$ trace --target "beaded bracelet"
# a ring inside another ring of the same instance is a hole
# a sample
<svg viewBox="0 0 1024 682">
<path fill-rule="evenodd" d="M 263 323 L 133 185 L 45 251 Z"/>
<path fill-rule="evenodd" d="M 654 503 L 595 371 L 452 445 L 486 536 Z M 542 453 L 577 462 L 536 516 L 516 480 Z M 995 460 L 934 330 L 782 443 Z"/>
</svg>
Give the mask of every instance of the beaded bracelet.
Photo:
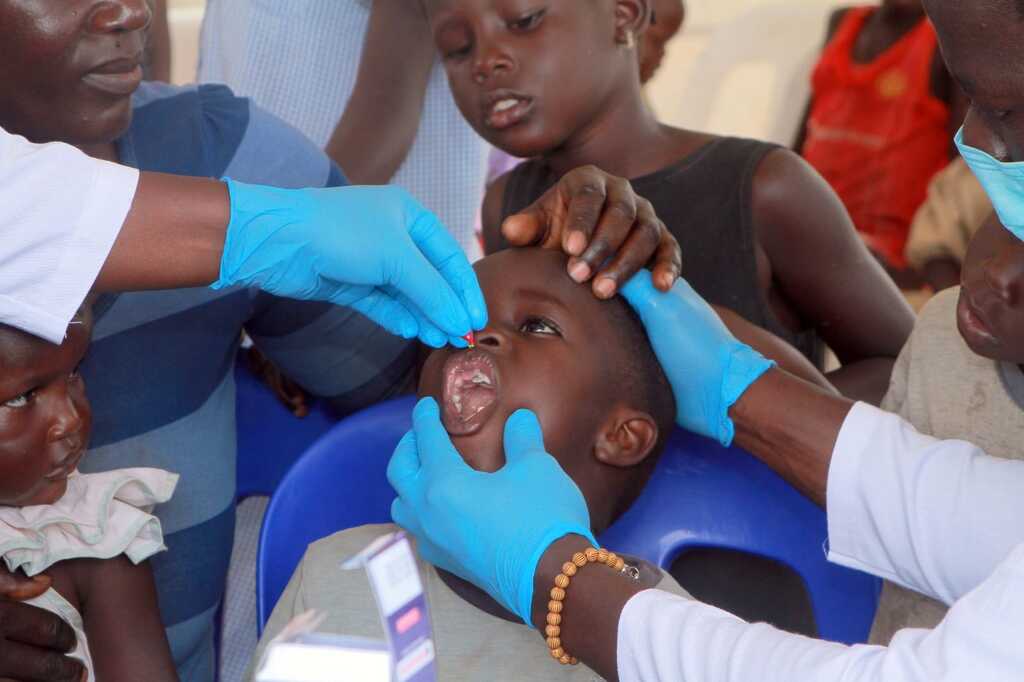
<svg viewBox="0 0 1024 682">
<path fill-rule="evenodd" d="M 619 572 L 626 573 L 635 580 L 640 576 L 636 567 L 627 566 L 622 558 L 607 550 L 590 547 L 581 552 L 576 552 L 571 560 L 562 565 L 560 574 L 556 576 L 551 590 L 545 629 L 546 641 L 552 658 L 564 665 L 576 665 L 579 661 L 564 650 L 560 641 L 562 616 L 564 603 L 571 580 L 577 573 L 579 569 L 591 563 L 603 564 Z"/>
</svg>

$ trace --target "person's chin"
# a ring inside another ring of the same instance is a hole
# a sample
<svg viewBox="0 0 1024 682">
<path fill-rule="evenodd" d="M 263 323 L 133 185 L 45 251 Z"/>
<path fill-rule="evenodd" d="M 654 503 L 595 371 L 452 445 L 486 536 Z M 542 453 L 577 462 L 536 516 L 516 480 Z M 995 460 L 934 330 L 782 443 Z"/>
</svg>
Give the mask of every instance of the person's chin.
<svg viewBox="0 0 1024 682">
<path fill-rule="evenodd" d="M 966 289 L 961 289 L 956 318 L 958 330 L 962 338 L 971 351 L 980 356 L 994 360 L 1003 360 L 1002 353 L 1002 346 L 997 335 L 970 301 L 970 295 Z"/>
<path fill-rule="evenodd" d="M 66 494 L 68 483 L 67 478 L 62 478 L 48 483 L 35 493 L 30 499 L 24 502 L 22 506 L 27 506 L 50 505 L 56 503 Z"/>
<path fill-rule="evenodd" d="M 542 156 L 559 146 L 553 137 L 543 126 L 528 122 L 523 123 L 500 131 L 489 129 L 485 130 L 483 136 L 491 145 L 514 157 L 526 159 Z"/>
<path fill-rule="evenodd" d="M 125 101 L 98 110 L 94 110 L 76 120 L 74 124 L 69 124 L 64 134 L 55 139 L 83 148 L 113 143 L 124 135 L 130 128 L 133 118 L 133 111 L 130 99 L 125 97 Z"/>
</svg>

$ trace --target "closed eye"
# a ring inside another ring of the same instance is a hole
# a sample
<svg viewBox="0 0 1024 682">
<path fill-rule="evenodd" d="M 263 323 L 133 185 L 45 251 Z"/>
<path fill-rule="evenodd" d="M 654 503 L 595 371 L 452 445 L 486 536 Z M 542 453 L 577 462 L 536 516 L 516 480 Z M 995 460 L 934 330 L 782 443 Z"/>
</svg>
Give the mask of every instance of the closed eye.
<svg viewBox="0 0 1024 682">
<path fill-rule="evenodd" d="M 547 335 L 562 337 L 562 333 L 558 326 L 554 323 L 544 318 L 538 317 L 530 317 L 520 327 L 520 333 Z"/>
<path fill-rule="evenodd" d="M 529 13 L 507 23 L 510 30 L 522 32 L 531 30 L 539 25 L 546 13 L 547 9 L 541 9 Z"/>
<path fill-rule="evenodd" d="M 449 50 L 445 50 L 442 57 L 446 60 L 456 60 L 461 59 L 469 55 L 471 48 L 471 44 L 467 43 L 464 46 Z"/>
</svg>

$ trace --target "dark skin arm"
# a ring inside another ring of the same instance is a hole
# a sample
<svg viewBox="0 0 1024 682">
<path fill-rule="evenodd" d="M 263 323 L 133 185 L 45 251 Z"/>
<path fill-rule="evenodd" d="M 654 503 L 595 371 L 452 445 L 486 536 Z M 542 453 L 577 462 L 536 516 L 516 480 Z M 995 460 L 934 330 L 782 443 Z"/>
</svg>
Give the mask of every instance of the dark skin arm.
<svg viewBox="0 0 1024 682">
<path fill-rule="evenodd" d="M 0 567 L 0 653 L 0 681 L 17 680 L 21 682 L 77 682 L 82 679 L 84 668 L 80 662 L 63 655 L 75 649 L 75 634 L 71 627 L 56 615 L 48 611 L 18 602 L 38 597 L 50 587 L 51 579 L 44 575 L 29 579 L 20 574 L 13 574 Z"/>
<path fill-rule="evenodd" d="M 635 197 L 628 182 L 588 167 L 569 172 L 555 187 L 525 211 L 506 220 L 504 231 L 509 240 L 519 245 L 536 245 L 548 248 L 563 248 L 580 259 L 587 271 L 579 280 L 589 281 L 597 271 L 595 287 L 603 282 L 612 286 L 605 299 L 649 261 L 654 261 L 655 282 L 662 291 L 670 288 L 680 273 L 679 246 L 656 217 L 649 203 Z M 217 279 L 230 210 L 227 186 L 218 181 L 142 172 L 138 191 L 123 227 L 96 281 L 97 292 L 205 286 Z M 633 217 L 605 205 L 618 207 L 634 205 Z M 599 273 L 598 267 L 612 251 L 617 255 Z"/>
<path fill-rule="evenodd" d="M 751 386 L 729 412 L 736 425 L 736 443 L 747 449 L 819 504 L 824 504 L 831 456 L 842 424 L 853 405 L 851 401 L 838 397 L 778 370 L 771 370 Z M 600 565 L 588 565 L 573 578 L 565 598 L 560 637 L 564 648 L 608 680 L 617 680 L 617 649 L 619 620 L 627 602 L 643 589 L 634 582 Z M 562 564 L 576 552 L 590 545 L 582 536 L 568 535 L 553 543 L 541 558 L 535 576 L 532 620 L 543 637 L 546 621 L 548 595 Z"/>
<path fill-rule="evenodd" d="M 148 563 L 133 565 L 124 555 L 108 560 L 76 560 L 68 562 L 81 597 L 81 609 L 97 679 L 106 682 L 177 682 L 178 678 L 160 617 L 154 580 Z"/>
<path fill-rule="evenodd" d="M 761 263 L 771 281 L 769 300 L 782 299 L 796 313 L 798 320 L 783 321 L 795 326 L 812 325 L 834 351 L 844 366 L 828 375 L 830 381 L 843 395 L 877 405 L 886 391 L 894 362 L 914 327 L 914 313 L 885 272 L 858 237 L 843 205 L 827 184 L 808 164 L 791 152 L 779 149 L 764 159 L 754 178 L 753 213 Z"/>
<path fill-rule="evenodd" d="M 354 184 L 386 184 L 401 166 L 414 143 L 418 130 L 434 55 L 433 41 L 420 4 L 406 0 L 380 0 L 374 2 L 354 90 L 343 115 L 327 146 L 326 152 L 342 169 Z"/>
<path fill-rule="evenodd" d="M 138 189 L 125 223 L 98 277 L 95 288 L 102 292 L 190 287 L 207 285 L 218 278 L 221 258 L 230 212 L 229 196 L 226 185 L 218 181 L 142 172 Z"/>
</svg>

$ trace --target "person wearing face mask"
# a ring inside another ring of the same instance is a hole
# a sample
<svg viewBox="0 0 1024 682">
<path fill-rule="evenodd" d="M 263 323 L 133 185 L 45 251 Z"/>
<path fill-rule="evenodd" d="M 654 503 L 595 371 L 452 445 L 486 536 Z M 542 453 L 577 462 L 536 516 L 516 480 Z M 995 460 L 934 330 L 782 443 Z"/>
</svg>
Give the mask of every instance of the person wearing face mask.
<svg viewBox="0 0 1024 682">
<path fill-rule="evenodd" d="M 1020 452 L 989 453 L 963 440 L 942 440 L 920 433 L 898 416 L 825 394 L 783 373 L 725 332 L 685 281 L 661 295 L 642 274 L 622 290 L 643 321 L 676 395 L 678 425 L 725 443 L 737 442 L 827 509 L 829 560 L 882 577 L 951 607 L 934 628 L 903 629 L 885 646 L 845 646 L 783 633 L 763 624 L 752 625 L 703 604 L 642 587 L 588 551 L 589 518 L 579 492 L 547 453 L 540 433 L 523 440 L 514 421 L 506 425 L 507 465 L 497 473 L 474 472 L 463 465 L 428 403 L 416 410 L 413 433 L 395 450 L 388 476 L 400 495 L 392 510 L 395 521 L 415 534 L 426 559 L 476 583 L 501 601 L 532 605 L 521 617 L 542 630 L 559 661 L 580 660 L 606 677 L 628 680 L 742 680 L 923 682 L 927 680 L 1017 680 L 1024 665 L 1024 527 L 1024 461 L 992 457 Z M 973 241 L 957 309 L 959 335 L 972 353 L 998 362 L 956 360 L 930 375 L 932 383 L 947 378 L 946 390 L 1001 400 L 1000 406 L 972 410 L 1006 410 L 1003 419 L 1020 421 L 1022 414 L 1009 385 L 1001 397 L 988 379 L 1014 381 L 1024 350 L 1018 330 L 1024 323 L 1020 293 L 1024 278 L 1024 122 L 1016 110 L 1024 105 L 1024 3 L 1014 0 L 966 3 L 949 0 L 924 0 L 950 70 L 973 103 L 956 145 L 994 203 L 999 222 L 986 226 Z M 499 511 L 481 513 L 482 500 L 504 499 Z"/>
</svg>

